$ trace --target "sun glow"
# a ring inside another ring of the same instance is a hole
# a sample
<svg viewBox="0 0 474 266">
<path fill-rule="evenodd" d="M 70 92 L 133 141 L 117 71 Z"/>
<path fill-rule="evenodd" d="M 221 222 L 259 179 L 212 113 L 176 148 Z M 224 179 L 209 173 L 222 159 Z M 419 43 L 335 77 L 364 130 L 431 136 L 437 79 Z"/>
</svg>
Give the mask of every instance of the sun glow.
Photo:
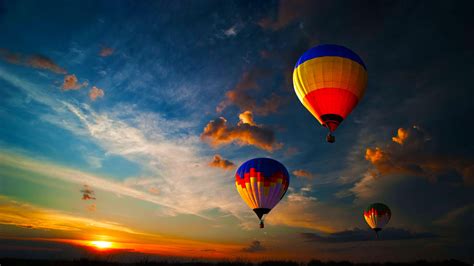
<svg viewBox="0 0 474 266">
<path fill-rule="evenodd" d="M 99 249 L 107 249 L 112 247 L 112 242 L 104 241 L 90 241 L 91 245 Z"/>
</svg>

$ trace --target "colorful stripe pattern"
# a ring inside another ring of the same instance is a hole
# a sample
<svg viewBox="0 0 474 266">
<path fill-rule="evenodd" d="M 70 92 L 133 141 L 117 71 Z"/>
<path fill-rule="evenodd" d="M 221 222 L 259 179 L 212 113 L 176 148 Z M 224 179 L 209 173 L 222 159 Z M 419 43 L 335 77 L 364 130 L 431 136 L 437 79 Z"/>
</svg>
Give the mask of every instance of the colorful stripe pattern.
<svg viewBox="0 0 474 266">
<path fill-rule="evenodd" d="M 367 72 L 366 67 L 361 58 L 351 50 L 342 46 L 329 44 L 327 45 L 320 45 L 312 48 L 303 54 L 296 64 L 293 74 L 293 82 L 296 94 L 302 103 L 322 125 L 328 128 L 331 132 L 335 130 L 342 121 L 347 117 L 363 96 L 367 83 Z"/>
<path fill-rule="evenodd" d="M 369 206 L 364 212 L 364 216 L 365 220 L 371 229 L 378 231 L 380 231 L 389 221 L 391 217 L 391 210 L 385 204 L 379 203 L 374 203 Z"/>
<path fill-rule="evenodd" d="M 267 212 L 275 206 L 285 194 L 289 185 L 289 175 L 287 169 L 278 161 L 268 158 L 256 158 L 248 161 L 241 165 L 238 169 L 235 176 L 236 180 L 236 188 L 240 195 L 251 209 L 268 209 Z"/>
</svg>

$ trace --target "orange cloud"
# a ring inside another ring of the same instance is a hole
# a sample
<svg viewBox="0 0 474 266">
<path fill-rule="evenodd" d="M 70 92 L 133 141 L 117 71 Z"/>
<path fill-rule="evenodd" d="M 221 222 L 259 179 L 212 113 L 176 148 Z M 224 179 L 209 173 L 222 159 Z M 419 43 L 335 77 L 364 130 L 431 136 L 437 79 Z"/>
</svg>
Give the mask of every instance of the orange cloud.
<svg viewBox="0 0 474 266">
<path fill-rule="evenodd" d="M 49 58 L 41 55 L 25 55 L 18 53 L 12 52 L 6 49 L 0 48 L 0 58 L 12 64 L 22 65 L 23 66 L 27 66 L 39 69 L 43 69 L 51 71 L 58 74 L 66 74 L 67 72 L 65 69 L 59 66 L 53 61 Z"/>
<path fill-rule="evenodd" d="M 227 125 L 227 120 L 223 116 L 209 122 L 204 129 L 203 133 L 201 135 L 201 139 L 205 140 L 211 145 L 215 147 L 235 143 L 242 146 L 247 145 L 251 145 L 267 151 L 272 151 L 281 148 L 282 144 L 276 143 L 274 132 L 270 129 L 260 125 L 246 123 L 249 122 L 253 122 L 253 118 L 251 121 L 247 120 L 245 121 L 241 119 L 235 128 Z M 248 114 L 241 116 L 245 119 L 249 118 Z"/>
<path fill-rule="evenodd" d="M 93 86 L 91 90 L 89 92 L 89 96 L 92 101 L 95 101 L 97 98 L 105 96 L 104 95 L 104 91 L 102 89 L 98 88 L 95 86 Z"/>
<path fill-rule="evenodd" d="M 408 131 L 402 128 L 399 128 L 397 132 L 397 136 L 393 137 L 392 136 L 392 141 L 397 143 L 401 145 L 403 145 L 404 141 L 408 138 Z"/>
<path fill-rule="evenodd" d="M 256 99 L 248 92 L 261 89 L 257 81 L 257 80 L 262 77 L 268 76 L 268 71 L 257 69 L 254 70 L 244 73 L 239 81 L 232 90 L 229 90 L 225 95 L 226 98 L 216 107 L 216 111 L 220 113 L 229 106 L 234 105 L 238 106 L 242 112 L 243 111 L 247 110 L 260 115 L 265 115 L 276 112 L 282 103 L 281 97 L 275 94 L 272 94 L 260 103 L 257 103 Z"/>
<path fill-rule="evenodd" d="M 158 188 L 156 187 L 150 187 L 148 190 L 148 192 L 152 193 L 150 194 L 158 195 L 160 192 Z"/>
<path fill-rule="evenodd" d="M 383 148 L 376 147 L 375 149 L 367 148 L 366 150 L 365 159 L 373 165 L 376 171 L 371 173 L 376 175 L 401 174 L 419 176 L 425 177 L 435 182 L 438 176 L 445 174 L 454 172 L 462 176 L 466 185 L 474 185 L 474 159 L 468 158 L 439 154 L 430 149 L 429 143 L 427 143 L 430 139 L 418 126 L 406 129 L 400 128 L 396 137 L 392 138 L 393 142 L 388 144 Z"/>
<path fill-rule="evenodd" d="M 313 177 L 312 173 L 311 173 L 308 171 L 300 169 L 296 170 L 295 170 L 291 173 L 294 173 L 292 174 L 298 177 L 311 178 Z"/>
<path fill-rule="evenodd" d="M 100 50 L 99 55 L 102 57 L 106 57 L 112 55 L 114 53 L 114 49 L 109 47 L 104 47 Z"/>
<path fill-rule="evenodd" d="M 94 220 L 53 210 L 41 208 L 28 204 L 16 201 L 4 196 L 0 196 L 0 224 L 12 225 L 25 228 L 68 231 L 75 232 L 84 230 L 89 234 L 96 232 L 113 231 L 134 234 L 141 234 L 120 224 L 109 222 L 103 222 L 98 220 Z"/>
<path fill-rule="evenodd" d="M 19 238 L 15 235 L 10 236 L 6 235 L 2 237 L 8 237 L 12 239 L 25 240 L 52 241 L 58 241 L 71 243 L 83 246 L 90 246 L 91 241 L 102 239 L 113 242 L 114 248 L 131 250 L 138 252 L 182 257 L 184 253 L 193 256 L 202 256 L 201 250 L 205 249 L 217 251 L 211 254 L 206 254 L 206 257 L 226 257 L 234 255 L 237 256 L 242 247 L 242 244 L 225 244 L 183 239 L 171 236 L 164 236 L 157 234 L 137 231 L 131 228 L 116 222 L 110 221 L 104 221 L 96 218 L 92 219 L 55 210 L 42 208 L 22 202 L 16 201 L 4 196 L 0 196 L 0 225 L 8 225 L 28 229 L 24 235 L 38 235 L 38 231 L 48 232 L 54 238 Z M 56 238 L 59 234 L 63 239 Z"/>
<path fill-rule="evenodd" d="M 77 77 L 73 74 L 70 75 L 67 75 L 64 77 L 64 81 L 62 87 L 62 89 L 66 91 L 69 90 L 77 90 L 85 86 L 89 86 L 87 82 L 83 82 L 82 84 L 78 83 L 78 81 Z"/>
<path fill-rule="evenodd" d="M 256 125 L 253 119 L 253 115 L 251 111 L 246 111 L 240 114 L 239 113 L 240 124 L 248 124 L 254 126 Z"/>
<path fill-rule="evenodd" d="M 380 148 L 376 147 L 375 149 L 367 148 L 366 150 L 365 159 L 369 161 L 374 164 L 381 161 L 382 160 L 384 155 L 383 154 L 382 150 Z"/>
<path fill-rule="evenodd" d="M 28 65 L 29 65 L 35 68 L 50 70 L 51 71 L 58 74 L 67 74 L 66 70 L 60 67 L 50 59 L 44 56 L 38 55 L 32 55 L 27 61 Z"/>
<path fill-rule="evenodd" d="M 87 205 L 86 210 L 90 212 L 95 212 L 97 209 L 97 207 L 95 203 L 89 205 Z"/>
<path fill-rule="evenodd" d="M 218 154 L 214 156 L 213 161 L 212 161 L 208 164 L 212 167 L 215 167 L 225 169 L 227 170 L 231 169 L 235 167 L 235 164 L 232 162 L 228 160 L 224 159 L 219 155 Z"/>
</svg>

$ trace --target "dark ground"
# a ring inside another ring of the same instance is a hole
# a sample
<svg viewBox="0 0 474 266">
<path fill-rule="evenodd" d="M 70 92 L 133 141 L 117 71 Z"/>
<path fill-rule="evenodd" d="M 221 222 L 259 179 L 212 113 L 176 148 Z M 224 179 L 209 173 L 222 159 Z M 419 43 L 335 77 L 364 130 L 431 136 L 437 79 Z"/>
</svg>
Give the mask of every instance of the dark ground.
<svg viewBox="0 0 474 266">
<path fill-rule="evenodd" d="M 346 261 L 341 261 L 337 262 L 331 261 L 322 262 L 317 260 L 313 260 L 307 263 L 301 263 L 290 261 L 267 261 L 256 263 L 238 261 L 206 262 L 193 261 L 187 262 L 165 261 L 160 262 L 142 261 L 131 263 L 124 263 L 99 260 L 90 260 L 86 259 L 72 260 L 36 260 L 22 259 L 4 258 L 0 260 L 0 266 L 10 266 L 17 265 L 21 266 L 26 265 L 55 266 L 125 266 L 206 266 L 210 265 L 215 266 L 294 266 L 317 266 L 321 265 L 334 266 L 350 266 L 354 265 L 361 266 L 375 266 L 380 265 L 393 266 L 402 265 L 406 266 L 413 265 L 435 265 L 439 266 L 450 265 L 470 265 L 470 264 L 455 260 L 435 261 L 419 261 L 407 263 L 393 263 L 389 262 L 381 263 L 353 263 Z"/>
</svg>

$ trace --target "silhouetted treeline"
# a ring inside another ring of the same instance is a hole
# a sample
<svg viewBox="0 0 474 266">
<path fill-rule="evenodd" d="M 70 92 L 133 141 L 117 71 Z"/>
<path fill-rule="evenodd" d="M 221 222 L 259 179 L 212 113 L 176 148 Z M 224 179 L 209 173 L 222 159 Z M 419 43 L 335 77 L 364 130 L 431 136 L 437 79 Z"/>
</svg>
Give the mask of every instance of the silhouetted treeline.
<svg viewBox="0 0 474 266">
<path fill-rule="evenodd" d="M 28 265 L 49 266 L 399 266 L 406 266 L 415 265 L 423 266 L 432 265 L 439 266 L 462 265 L 472 265 L 470 264 L 455 260 L 435 261 L 420 261 L 405 263 L 394 263 L 390 262 L 380 263 L 354 263 L 347 261 L 328 261 L 324 262 L 317 260 L 313 260 L 306 263 L 302 263 L 291 261 L 267 261 L 252 263 L 253 262 L 235 261 L 207 262 L 192 261 L 188 262 L 170 261 L 149 261 L 147 260 L 130 263 L 117 262 L 102 260 L 78 259 L 80 260 L 38 260 L 26 259 L 4 258 L 0 260 L 0 266 L 24 266 Z"/>
</svg>

